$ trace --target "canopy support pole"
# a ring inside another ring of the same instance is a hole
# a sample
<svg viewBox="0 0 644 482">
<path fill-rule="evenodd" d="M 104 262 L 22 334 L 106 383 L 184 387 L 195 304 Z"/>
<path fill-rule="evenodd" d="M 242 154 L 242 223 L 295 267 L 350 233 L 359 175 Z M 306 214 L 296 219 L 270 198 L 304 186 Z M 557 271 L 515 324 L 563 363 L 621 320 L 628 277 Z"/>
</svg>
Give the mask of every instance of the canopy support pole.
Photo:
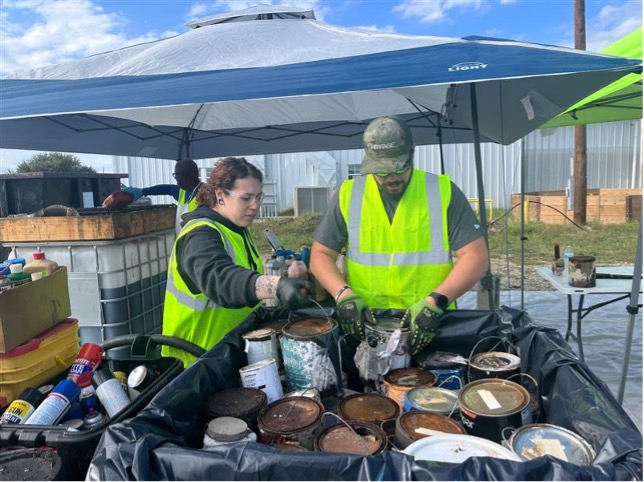
<svg viewBox="0 0 644 482">
<path fill-rule="evenodd" d="M 525 234 L 525 192 L 525 151 L 524 153 L 525 145 L 524 140 L 521 138 L 520 163 L 520 243 L 520 255 L 521 259 L 520 270 L 520 274 L 521 278 L 520 283 L 520 309 L 524 311 L 525 269 L 525 242 L 527 238 Z"/>
<path fill-rule="evenodd" d="M 482 289 L 487 292 L 488 298 L 488 307 L 491 311 L 497 308 L 495 301 L 494 279 L 491 270 L 491 266 L 489 258 L 489 244 L 487 226 L 487 216 L 486 212 L 484 188 L 481 155 L 477 100 L 476 91 L 476 85 L 473 81 L 470 85 L 470 94 L 474 148 L 477 184 L 479 199 L 479 217 L 484 233 L 484 237 L 488 254 L 488 265 L 486 273 L 480 280 Z"/>
<path fill-rule="evenodd" d="M 629 314 L 629 319 L 627 328 L 625 354 L 623 362 L 621 379 L 617 396 L 617 401 L 623 405 L 624 391 L 627 377 L 632 345 L 634 328 L 635 318 L 639 310 L 639 293 L 641 284 L 642 268 L 642 250 L 643 246 L 642 239 L 642 222 L 640 218 L 638 238 L 632 284 L 629 306 L 626 308 Z"/>
</svg>

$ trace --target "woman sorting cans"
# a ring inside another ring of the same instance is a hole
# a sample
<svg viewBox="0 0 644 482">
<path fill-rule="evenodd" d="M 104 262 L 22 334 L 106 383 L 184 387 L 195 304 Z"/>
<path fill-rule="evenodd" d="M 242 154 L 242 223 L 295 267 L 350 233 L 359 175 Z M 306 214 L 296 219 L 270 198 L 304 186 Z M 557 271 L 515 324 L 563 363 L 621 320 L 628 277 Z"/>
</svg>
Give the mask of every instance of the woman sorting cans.
<svg viewBox="0 0 644 482">
<path fill-rule="evenodd" d="M 288 310 L 294 310 L 307 305 L 313 289 L 306 279 L 264 275 L 262 271 L 262 260 L 248 228 L 259 214 L 263 195 L 263 178 L 261 172 L 244 158 L 227 157 L 217 162 L 207 182 L 200 189 L 197 198 L 199 208 L 182 216 L 182 228 L 175 242 L 169 262 L 162 334 L 185 339 L 208 350 L 245 319 L 264 300 L 277 298 L 282 306 Z M 185 367 L 195 361 L 195 357 L 173 347 L 162 346 L 162 354 L 183 360 Z"/>
</svg>

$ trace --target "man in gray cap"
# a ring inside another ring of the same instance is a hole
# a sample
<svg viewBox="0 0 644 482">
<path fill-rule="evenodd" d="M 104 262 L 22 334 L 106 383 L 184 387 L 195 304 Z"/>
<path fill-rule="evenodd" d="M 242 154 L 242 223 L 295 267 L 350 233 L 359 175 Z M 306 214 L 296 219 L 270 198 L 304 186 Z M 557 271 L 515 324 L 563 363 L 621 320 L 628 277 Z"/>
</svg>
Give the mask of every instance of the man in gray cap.
<svg viewBox="0 0 644 482">
<path fill-rule="evenodd" d="M 410 351 L 415 354 L 427 346 L 436 334 L 439 316 L 448 308 L 455 308 L 454 301 L 474 286 L 488 269 L 488 254 L 483 229 L 463 192 L 444 175 L 437 175 L 413 168 L 414 143 L 410 127 L 399 117 L 389 116 L 375 119 L 366 128 L 363 138 L 365 152 L 360 176 L 344 182 L 334 195 L 314 234 L 310 263 L 311 271 L 319 282 L 335 299 L 339 321 L 344 332 L 364 341 L 364 323 L 372 321 L 371 309 L 407 309 L 402 328 L 409 326 L 411 333 Z M 338 253 L 346 246 L 346 281 L 341 275 L 335 263 Z M 452 264 L 452 252 L 459 262 Z"/>
</svg>

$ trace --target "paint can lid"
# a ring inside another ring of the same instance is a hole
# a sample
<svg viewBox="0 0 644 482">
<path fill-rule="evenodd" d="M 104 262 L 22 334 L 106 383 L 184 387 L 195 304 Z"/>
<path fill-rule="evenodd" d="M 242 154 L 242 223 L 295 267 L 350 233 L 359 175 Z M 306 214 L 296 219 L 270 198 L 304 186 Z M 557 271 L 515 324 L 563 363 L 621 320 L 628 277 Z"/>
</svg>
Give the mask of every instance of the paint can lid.
<svg viewBox="0 0 644 482">
<path fill-rule="evenodd" d="M 526 407 L 530 402 L 529 392 L 519 384 L 503 379 L 482 379 L 467 384 L 459 393 L 460 406 L 478 415 L 501 416 L 515 413 Z"/>
<path fill-rule="evenodd" d="M 429 436 L 437 435 L 442 433 L 457 434 L 466 434 L 464 427 L 452 419 L 439 413 L 416 410 L 403 413 L 398 419 L 398 423 L 400 427 L 411 439 L 416 440 Z"/>
<path fill-rule="evenodd" d="M 328 332 L 336 326 L 336 322 L 330 319 L 324 318 L 309 317 L 293 321 L 289 323 L 283 328 L 283 332 L 285 335 L 289 335 L 293 337 L 314 337 Z"/>
<path fill-rule="evenodd" d="M 250 387 L 234 387 L 236 388 L 225 389 L 210 396 L 206 402 L 205 411 L 212 418 L 227 416 L 237 417 L 255 412 L 257 412 L 267 404 L 267 396 L 265 392 L 259 389 Z"/>
<path fill-rule="evenodd" d="M 483 438 L 470 435 L 445 434 L 422 438 L 414 442 L 404 449 L 403 453 L 414 456 L 418 460 L 424 460 L 440 462 L 445 462 L 457 464 L 466 460 L 471 457 L 491 457 L 516 461 L 522 461 L 515 453 L 499 444 Z"/>
<path fill-rule="evenodd" d="M 458 393 L 447 389 L 435 387 L 417 387 L 406 392 L 405 397 L 412 403 L 414 407 L 419 409 L 441 413 L 449 413 L 453 410 L 458 411 L 459 407 Z"/>
<path fill-rule="evenodd" d="M 409 387 L 413 387 L 425 385 L 434 385 L 437 380 L 437 376 L 430 372 L 421 368 L 411 367 L 407 367 L 390 370 L 383 378 L 384 382 L 397 386 Z"/>
<path fill-rule="evenodd" d="M 588 442 L 575 433 L 562 427 L 549 424 L 529 424 L 521 427 L 514 431 L 510 438 L 510 445 L 513 451 L 522 459 L 526 461 L 539 457 L 547 455 L 578 465 L 591 465 L 595 457 L 595 452 Z"/>
<path fill-rule="evenodd" d="M 324 411 L 324 406 L 320 403 L 308 397 L 291 397 L 277 400 L 266 406 L 259 414 L 259 425 L 262 426 L 272 432 L 281 433 L 293 433 L 305 430 L 319 422 Z"/>
<path fill-rule="evenodd" d="M 275 333 L 275 330 L 271 328 L 262 328 L 247 332 L 242 335 L 242 338 L 247 339 L 251 341 L 262 341 L 270 339 Z"/>
<path fill-rule="evenodd" d="M 248 433 L 248 424 L 239 418 L 229 417 L 219 417 L 209 421 L 206 433 L 208 436 L 217 441 L 224 442 L 232 442 L 242 439 Z"/>
<path fill-rule="evenodd" d="M 495 352 L 485 352 L 474 355 L 470 361 L 470 366 L 476 368 L 490 372 L 511 370 L 520 368 L 520 358 L 516 355 L 510 353 L 494 351 Z"/>
<path fill-rule="evenodd" d="M 338 408 L 338 414 L 343 418 L 347 420 L 355 420 L 369 422 L 378 422 L 397 417 L 399 413 L 400 409 L 397 403 L 392 399 L 386 396 L 376 393 L 359 393 L 343 398 L 340 402 Z"/>
</svg>

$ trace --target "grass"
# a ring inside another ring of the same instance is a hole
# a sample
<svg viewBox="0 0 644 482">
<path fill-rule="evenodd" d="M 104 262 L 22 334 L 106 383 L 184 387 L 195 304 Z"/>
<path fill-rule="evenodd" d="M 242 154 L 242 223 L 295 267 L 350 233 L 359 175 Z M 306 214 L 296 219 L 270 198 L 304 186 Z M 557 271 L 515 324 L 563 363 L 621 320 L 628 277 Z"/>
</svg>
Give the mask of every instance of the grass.
<svg viewBox="0 0 644 482">
<path fill-rule="evenodd" d="M 536 266 L 548 264 L 553 256 L 555 243 L 560 244 L 562 255 L 565 246 L 569 245 L 573 247 L 575 255 L 594 255 L 599 265 L 607 265 L 634 264 L 639 222 L 630 222 L 622 224 L 589 224 L 580 228 L 572 223 L 562 224 L 529 223 L 525 224 L 525 235 L 527 239 L 524 244 L 526 266 Z M 311 246 L 313 232 L 318 223 L 320 216 L 314 213 L 307 213 L 298 217 L 286 215 L 271 219 L 257 221 L 250 227 L 260 250 L 264 255 L 270 253 L 271 249 L 264 235 L 264 229 L 270 229 L 275 233 L 286 248 L 298 252 L 303 245 Z M 499 214 L 495 211 L 495 218 L 488 222 L 490 256 L 494 259 L 509 259 L 516 264 L 520 264 L 521 246 L 521 232 L 519 218 L 507 213 Z"/>
</svg>

